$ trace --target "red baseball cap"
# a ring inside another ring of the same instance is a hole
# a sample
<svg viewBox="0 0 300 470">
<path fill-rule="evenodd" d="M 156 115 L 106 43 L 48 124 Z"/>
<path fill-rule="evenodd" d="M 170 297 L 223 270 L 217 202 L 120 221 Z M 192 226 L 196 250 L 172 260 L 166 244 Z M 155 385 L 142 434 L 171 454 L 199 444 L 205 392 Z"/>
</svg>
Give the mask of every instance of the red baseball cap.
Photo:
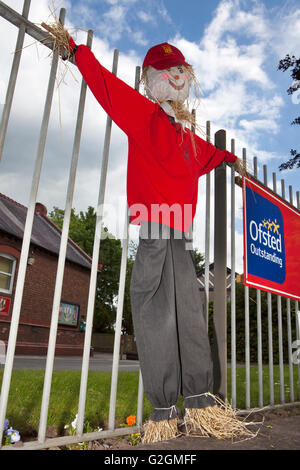
<svg viewBox="0 0 300 470">
<path fill-rule="evenodd" d="M 163 70 L 163 69 L 179 65 L 184 65 L 191 66 L 185 60 L 185 58 L 181 52 L 176 47 L 166 42 L 161 44 L 156 45 L 149 49 L 145 57 L 142 68 L 144 69 L 147 66 L 151 66 L 158 70 Z"/>
</svg>

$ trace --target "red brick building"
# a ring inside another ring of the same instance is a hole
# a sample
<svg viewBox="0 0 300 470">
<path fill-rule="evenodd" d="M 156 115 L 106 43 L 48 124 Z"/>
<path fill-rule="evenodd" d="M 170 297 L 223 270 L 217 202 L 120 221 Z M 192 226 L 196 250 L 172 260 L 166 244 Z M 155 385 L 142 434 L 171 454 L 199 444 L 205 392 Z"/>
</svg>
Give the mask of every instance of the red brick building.
<svg viewBox="0 0 300 470">
<path fill-rule="evenodd" d="M 46 355 L 47 351 L 59 250 L 60 245 L 61 231 L 47 216 L 47 209 L 41 204 L 37 202 L 36 207 L 27 267 L 16 347 L 16 354 Z M 60 310 L 56 346 L 56 355 L 81 355 L 83 351 L 84 334 L 80 325 L 85 321 L 87 308 L 91 263 L 90 257 L 70 239 L 68 243 Z M 19 262 L 21 251 L 27 208 L 0 193 L 0 339 L 7 344 L 14 299 Z"/>
</svg>

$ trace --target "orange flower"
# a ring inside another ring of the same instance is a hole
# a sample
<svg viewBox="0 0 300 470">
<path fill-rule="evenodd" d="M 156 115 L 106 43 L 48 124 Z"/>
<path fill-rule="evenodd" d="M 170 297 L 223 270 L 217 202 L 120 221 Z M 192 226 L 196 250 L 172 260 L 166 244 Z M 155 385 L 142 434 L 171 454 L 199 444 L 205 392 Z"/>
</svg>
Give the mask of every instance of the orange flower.
<svg viewBox="0 0 300 470">
<path fill-rule="evenodd" d="M 132 415 L 131 415 L 127 417 L 126 420 L 127 425 L 130 426 L 134 425 L 136 421 L 136 416 Z"/>
</svg>

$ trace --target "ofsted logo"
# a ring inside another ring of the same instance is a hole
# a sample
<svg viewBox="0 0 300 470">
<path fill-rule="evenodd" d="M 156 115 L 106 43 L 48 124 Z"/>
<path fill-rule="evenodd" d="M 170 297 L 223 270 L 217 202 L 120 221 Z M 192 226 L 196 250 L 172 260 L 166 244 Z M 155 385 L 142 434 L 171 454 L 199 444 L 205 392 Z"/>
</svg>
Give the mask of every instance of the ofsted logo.
<svg viewBox="0 0 300 470">
<path fill-rule="evenodd" d="M 285 279 L 285 262 L 283 217 L 278 206 L 262 196 L 256 193 L 254 196 L 250 188 L 246 188 L 247 206 L 247 243 L 248 273 L 279 283 L 283 283 Z"/>
<path fill-rule="evenodd" d="M 261 245 L 276 251 L 272 254 L 266 251 L 266 249 L 262 250 L 259 246 L 258 249 L 255 244 L 251 242 L 251 253 L 260 256 L 264 257 L 272 262 L 278 263 L 282 269 L 282 257 L 276 256 L 276 252 L 281 255 L 282 251 L 282 242 L 281 233 L 278 231 L 280 227 L 276 219 L 271 224 L 270 219 L 267 221 L 263 220 L 259 225 L 253 220 L 251 220 L 250 225 L 250 233 L 251 239 L 255 242 L 257 242 Z M 274 226 L 274 233 L 277 232 L 278 236 L 277 238 L 269 232 L 269 228 Z M 267 231 L 263 230 L 263 226 L 264 228 L 268 225 Z"/>
</svg>

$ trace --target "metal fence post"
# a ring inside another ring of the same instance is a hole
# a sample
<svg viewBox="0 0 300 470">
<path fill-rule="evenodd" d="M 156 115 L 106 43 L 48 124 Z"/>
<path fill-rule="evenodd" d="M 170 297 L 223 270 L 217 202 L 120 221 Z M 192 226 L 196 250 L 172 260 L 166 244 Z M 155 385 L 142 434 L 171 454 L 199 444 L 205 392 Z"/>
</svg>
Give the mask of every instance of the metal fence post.
<svg viewBox="0 0 300 470">
<path fill-rule="evenodd" d="M 26 219 L 20 261 L 13 308 L 7 352 L 7 358 L 3 378 L 0 402 L 0 447 L 1 443 L 4 423 L 10 384 L 18 330 L 22 301 L 27 265 L 27 261 L 30 244 L 35 211 L 35 207 L 43 160 L 51 108 L 58 62 L 58 49 L 53 52 L 52 62 L 45 104 L 39 139 L 37 154 L 32 182 L 29 204 Z M 65 9 L 61 9 L 59 19 L 63 24 L 65 16 Z"/>
<path fill-rule="evenodd" d="M 138 391 L 137 408 L 137 413 L 136 424 L 141 427 L 143 423 L 143 417 L 144 395 L 144 388 L 142 374 L 140 368 L 139 373 Z M 136 67 L 135 86 L 135 88 L 138 92 L 140 88 L 140 79 L 141 71 L 140 67 Z"/>
<path fill-rule="evenodd" d="M 278 339 L 279 357 L 279 361 L 280 383 L 280 399 L 283 404 L 285 400 L 284 395 L 284 374 L 283 351 L 283 342 L 282 319 L 282 300 L 281 296 L 277 295 L 277 300 L 278 322 Z M 273 192 L 277 194 L 277 188 L 276 173 L 273 172 Z"/>
<path fill-rule="evenodd" d="M 293 371 L 292 350 L 292 335 L 291 314 L 291 299 L 286 299 L 287 311 L 287 322 L 288 344 L 288 354 L 289 372 L 290 394 L 290 401 L 294 401 L 294 382 Z M 289 186 L 289 201 L 291 205 L 294 205 L 293 200 L 293 190 L 292 186 Z"/>
<path fill-rule="evenodd" d="M 269 292 L 267 292 L 267 296 L 268 318 L 268 341 L 269 363 L 269 378 L 270 400 L 270 404 L 273 405 L 274 403 L 274 378 L 273 355 L 273 341 L 272 318 L 272 294 Z M 268 188 L 267 173 L 267 167 L 265 164 L 263 167 L 263 171 L 264 185 Z"/>
<path fill-rule="evenodd" d="M 209 317 L 209 269 L 210 247 L 210 209 L 211 187 L 211 177 L 210 173 L 206 173 L 206 198 L 205 221 L 205 266 L 204 279 L 205 277 L 204 286 L 204 307 L 206 322 L 207 329 L 208 331 Z M 210 121 L 206 121 L 206 140 L 210 143 Z"/>
<path fill-rule="evenodd" d="M 92 259 L 92 265 L 90 281 L 88 303 L 86 319 L 86 327 L 84 345 L 79 399 L 78 410 L 77 431 L 77 435 L 81 436 L 83 432 L 84 422 L 84 416 L 86 400 L 88 375 L 91 340 L 92 334 L 97 281 L 100 246 L 102 229 L 104 204 L 108 165 L 112 125 L 112 120 L 108 115 L 107 118 L 103 154 L 101 171 L 101 175 L 98 198 L 96 223 Z M 119 51 L 115 49 L 114 53 L 112 70 L 113 74 L 117 74 Z"/>
<path fill-rule="evenodd" d="M 261 309 L 261 293 L 260 289 L 256 289 L 257 307 L 257 343 L 258 365 L 258 369 L 259 391 L 259 406 L 262 407 L 263 405 L 263 378 L 262 355 L 262 332 Z M 254 175 L 253 173 L 254 178 L 258 180 L 258 176 L 257 157 L 254 157 L 253 159 Z"/>
<path fill-rule="evenodd" d="M 109 410 L 109 419 L 108 426 L 109 430 L 113 430 L 115 427 L 115 417 L 117 394 L 117 388 L 119 364 L 120 348 L 120 344 L 122 321 L 126 277 L 126 273 L 128 249 L 129 225 L 129 209 L 126 205 L 126 216 L 125 220 L 121 262 L 119 283 L 118 298 L 117 313 L 116 318 L 114 339 L 113 360 L 112 368 L 111 387 Z"/>
<path fill-rule="evenodd" d="M 299 309 L 299 301 L 295 301 L 295 309 L 296 335 L 296 340 L 300 340 L 300 325 L 299 318 L 297 313 Z M 298 399 L 300 399 L 300 362 L 299 362 L 297 367 L 298 369 L 298 379 L 297 383 L 298 387 L 298 391 L 297 396 L 298 394 Z M 300 211 L 300 193 L 298 190 L 296 193 L 296 206 L 299 211 Z"/>
<path fill-rule="evenodd" d="M 214 393 L 218 395 L 225 401 L 227 394 L 227 313 L 226 292 L 227 240 L 227 199 L 226 176 L 226 165 L 223 161 L 215 170 L 215 206 L 214 241 L 214 309 L 213 313 L 214 321 L 214 335 L 213 356 Z M 219 130 L 215 135 L 215 146 L 221 150 L 226 150 L 226 134 L 225 130 Z"/>
<path fill-rule="evenodd" d="M 235 210 L 236 206 L 235 195 L 235 169 L 232 165 L 231 172 L 231 395 L 232 407 L 236 409 L 236 272 L 235 243 Z M 233 138 L 231 141 L 231 152 L 235 155 L 235 141 Z"/>
<path fill-rule="evenodd" d="M 68 236 L 72 210 L 72 206 L 79 152 L 85 104 L 87 86 L 84 80 L 82 79 L 76 126 L 69 177 L 64 216 L 57 269 L 50 328 L 44 383 L 41 411 L 38 438 L 40 443 L 45 441 L 47 422 L 50 394 L 52 379 L 57 334 L 59 313 L 65 267 L 65 262 L 68 243 Z M 87 46 L 91 48 L 93 34 L 92 31 L 88 31 Z"/>
<path fill-rule="evenodd" d="M 245 374 L 246 396 L 246 409 L 250 409 L 251 404 L 250 391 L 251 387 L 250 380 L 250 327 L 249 296 L 249 286 L 245 286 L 244 289 L 245 314 Z M 242 153 L 243 151 L 243 160 L 246 164 L 246 148 L 243 148 Z"/>
<path fill-rule="evenodd" d="M 111 386 L 108 427 L 112 431 L 115 427 L 115 418 L 117 394 L 117 387 L 119 367 L 120 344 L 123 309 L 125 289 L 127 261 L 128 254 L 130 213 L 128 205 L 126 203 L 126 210 L 122 251 L 119 282 L 118 301 L 116 318 L 114 344 Z M 139 87 L 140 69 L 139 67 L 136 68 L 135 84 L 135 88 L 138 92 Z M 139 390 L 141 393 L 141 388 L 142 382 L 139 385 Z"/>
<path fill-rule="evenodd" d="M 26 24 L 22 23 L 19 28 L 15 52 L 8 85 L 4 107 L 1 120 L 0 131 L 0 162 L 2 156 L 4 144 L 8 123 L 12 104 L 15 87 L 18 73 L 22 50 L 25 34 L 25 25 Z M 24 0 L 22 16 L 27 19 L 29 14 L 30 4 L 31 0 Z"/>
</svg>

